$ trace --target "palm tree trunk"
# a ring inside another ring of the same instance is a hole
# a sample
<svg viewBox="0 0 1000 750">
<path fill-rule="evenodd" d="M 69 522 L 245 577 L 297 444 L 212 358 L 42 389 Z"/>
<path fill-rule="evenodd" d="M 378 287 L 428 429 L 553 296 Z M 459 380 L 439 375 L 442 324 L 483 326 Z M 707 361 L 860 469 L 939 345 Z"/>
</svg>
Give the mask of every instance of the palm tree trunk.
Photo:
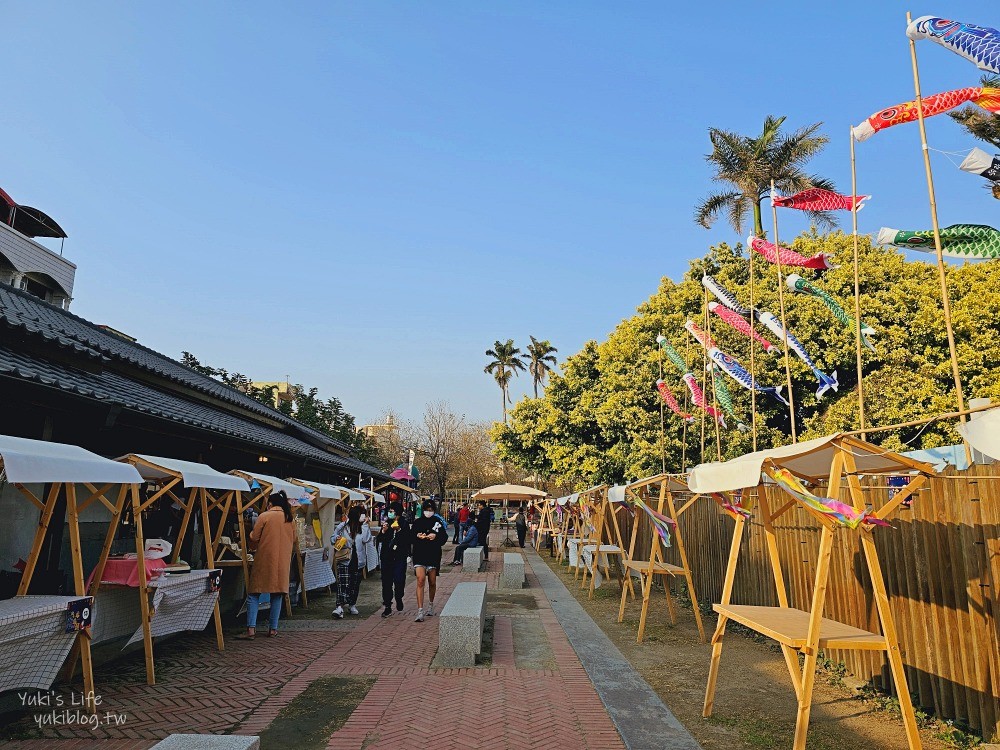
<svg viewBox="0 0 1000 750">
<path fill-rule="evenodd" d="M 755 236 L 762 238 L 766 236 L 762 225 L 761 199 L 758 199 L 754 204 L 753 210 L 754 220 L 754 228 Z"/>
<path fill-rule="evenodd" d="M 538 387 L 539 381 L 537 377 L 533 377 L 534 397 L 536 399 L 538 399 Z"/>
<path fill-rule="evenodd" d="M 505 426 L 507 423 L 507 392 L 506 387 L 501 387 L 502 396 L 503 418 Z"/>
</svg>

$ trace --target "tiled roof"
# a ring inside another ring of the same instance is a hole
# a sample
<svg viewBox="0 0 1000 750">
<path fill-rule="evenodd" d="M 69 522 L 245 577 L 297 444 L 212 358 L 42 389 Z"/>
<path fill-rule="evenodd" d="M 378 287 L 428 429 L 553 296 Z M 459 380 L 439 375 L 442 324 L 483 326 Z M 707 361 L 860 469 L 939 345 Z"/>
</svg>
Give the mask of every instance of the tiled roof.
<svg viewBox="0 0 1000 750">
<path fill-rule="evenodd" d="M 96 325 L 62 309 L 6 285 L 0 284 L 0 322 L 12 328 L 18 328 L 90 357 L 105 357 L 126 362 L 134 366 L 207 394 L 216 399 L 280 422 L 302 433 L 307 437 L 349 452 L 350 446 L 299 423 L 276 409 L 260 403 L 238 390 L 197 372 L 172 359 L 141 345 L 107 332 Z"/>
<path fill-rule="evenodd" d="M 75 368 L 0 344 L 0 377 L 11 377 L 70 392 L 87 398 L 121 405 L 127 409 L 232 437 L 256 445 L 311 459 L 341 470 L 384 476 L 382 472 L 352 457 L 336 455 L 280 430 L 238 415 L 206 402 L 193 401 L 159 389 L 109 368 L 97 373 Z M 314 435 L 325 443 L 349 449 L 346 445 L 308 428 L 236 391 L 150 350 L 101 331 L 92 324 L 0 283 L 0 323 L 27 332 L 83 358 L 91 364 L 109 363 L 115 359 L 124 360 L 230 403 L 249 409 L 262 415 Z"/>
</svg>

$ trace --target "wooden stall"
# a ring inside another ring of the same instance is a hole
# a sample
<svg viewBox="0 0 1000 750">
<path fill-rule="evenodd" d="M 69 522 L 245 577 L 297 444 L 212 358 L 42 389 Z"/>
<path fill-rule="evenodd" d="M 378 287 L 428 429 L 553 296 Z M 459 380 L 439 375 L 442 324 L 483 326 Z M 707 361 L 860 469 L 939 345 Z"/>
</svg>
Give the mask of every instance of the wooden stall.
<svg viewBox="0 0 1000 750">
<path fill-rule="evenodd" d="M 593 598 L 595 589 L 600 585 L 602 578 L 599 570 L 604 569 L 604 578 L 610 578 L 613 563 L 616 575 L 622 588 L 627 588 L 633 597 L 634 590 L 630 575 L 624 575 L 622 569 L 617 563 L 623 560 L 625 551 L 617 514 L 625 508 L 625 486 L 613 486 L 594 496 L 594 502 L 590 507 L 589 514 L 585 513 L 584 524 L 586 537 L 580 547 L 580 554 L 584 561 L 581 588 L 586 588 L 589 575 L 589 598 Z"/>
<path fill-rule="evenodd" d="M 133 467 L 111 461 L 76 446 L 0 435 L 0 466 L 2 477 L 39 511 L 39 519 L 15 598 L 0 602 L 0 622 L 9 627 L 20 628 L 30 619 L 46 618 L 46 623 L 37 622 L 37 630 L 50 631 L 51 639 L 23 641 L 21 646 L 30 645 L 30 653 L 23 654 L 13 647 L 4 646 L 0 656 L 5 677 L 0 690 L 19 688 L 48 689 L 70 651 L 79 656 L 82 669 L 85 708 L 95 712 L 95 691 L 89 623 L 100 574 L 88 591 L 85 583 L 80 530 L 80 514 L 95 502 L 100 502 L 111 514 L 108 536 L 96 563 L 96 571 L 103 571 L 109 552 L 114 529 L 130 496 L 136 503 L 141 477 Z M 50 524 L 61 499 L 65 502 L 66 522 L 69 530 L 73 596 L 30 595 L 33 578 Z M 27 486 L 41 484 L 47 488 L 39 497 Z M 84 486 L 89 494 L 81 501 L 77 495 L 77 485 Z M 137 540 L 137 553 L 143 554 L 142 544 Z"/>
<path fill-rule="evenodd" d="M 778 606 L 736 605 L 731 599 L 746 518 L 738 513 L 720 603 L 713 606 L 719 617 L 715 633 L 703 713 L 707 718 L 712 713 L 726 624 L 730 619 L 779 642 L 798 702 L 793 750 L 805 750 L 818 655 L 821 650 L 837 649 L 885 652 L 896 690 L 909 748 L 920 748 L 920 740 L 900 652 L 898 638 L 874 535 L 893 531 L 877 528 L 934 473 L 931 467 L 850 436 L 836 434 L 785 447 L 753 453 L 724 463 L 699 465 L 689 475 L 688 486 L 695 493 L 723 495 L 759 486 L 762 474 L 785 493 L 785 502 L 774 507 L 765 492 L 757 492 L 757 510 L 764 527 Z M 849 534 L 858 535 L 871 583 L 881 633 L 871 632 L 824 617 L 834 537 Z M 821 532 L 809 611 L 790 607 L 777 541 L 776 521 L 793 507 L 801 507 L 820 524 Z M 862 484 L 862 476 L 906 475 L 906 484 L 879 510 L 869 510 Z M 814 493 L 806 485 L 825 489 L 825 497 Z M 800 668 L 799 654 L 805 658 Z"/>
<path fill-rule="evenodd" d="M 689 495 L 688 487 L 681 478 L 665 474 L 661 474 L 629 484 L 625 488 L 626 501 L 642 512 L 634 512 L 632 531 L 628 550 L 623 563 L 627 576 L 638 575 L 642 591 L 642 601 L 637 638 L 639 644 L 643 641 L 653 580 L 658 576 L 662 578 L 671 624 L 677 624 L 677 610 L 670 592 L 669 579 L 680 576 L 685 579 L 701 641 L 705 642 L 705 633 L 683 537 L 678 521 L 682 514 L 692 506 L 699 496 L 695 494 L 678 507 L 675 495 Z M 641 522 L 645 517 L 649 534 L 649 544 L 645 559 L 637 555 L 637 541 L 641 532 Z M 676 547 L 679 565 L 667 562 L 663 550 L 670 539 Z M 618 619 L 619 624 L 624 620 L 627 599 L 632 589 L 623 586 Z M 657 524 L 666 524 L 670 529 L 657 530 Z"/>
<path fill-rule="evenodd" d="M 162 576 L 154 582 L 150 580 L 144 558 L 145 544 L 143 513 L 161 501 L 167 500 L 177 504 L 184 511 L 172 552 L 171 563 L 177 563 L 185 538 L 192 526 L 192 520 L 197 512 L 205 549 L 205 570 L 185 572 L 187 582 L 202 578 L 211 579 L 215 570 L 216 550 L 223 527 L 222 521 L 213 532 L 210 516 L 211 512 L 228 510 L 231 505 L 240 506 L 240 495 L 250 490 L 248 483 L 242 478 L 218 472 L 205 464 L 137 454 L 128 454 L 116 460 L 134 467 L 146 483 L 155 485 L 155 491 L 143 501 L 137 494 L 133 501 L 132 512 L 138 557 L 136 561 L 147 683 L 155 685 L 155 666 L 153 654 L 153 637 L 178 632 L 172 628 L 183 628 L 184 620 L 180 616 L 172 627 L 154 621 L 162 608 L 150 602 L 150 596 L 159 602 L 168 596 L 169 587 Z M 216 588 L 213 599 L 212 610 L 218 650 L 224 650 L 224 638 Z M 94 575 L 94 584 L 98 583 L 99 577 Z M 110 581 L 99 581 L 107 586 Z"/>
</svg>

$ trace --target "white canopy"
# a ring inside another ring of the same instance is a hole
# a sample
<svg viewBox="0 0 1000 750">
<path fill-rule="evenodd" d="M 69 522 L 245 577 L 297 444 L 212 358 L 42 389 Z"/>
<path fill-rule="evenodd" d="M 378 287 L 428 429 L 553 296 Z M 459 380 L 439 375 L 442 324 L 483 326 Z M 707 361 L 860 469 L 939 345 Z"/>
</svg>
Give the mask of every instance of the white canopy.
<svg viewBox="0 0 1000 750">
<path fill-rule="evenodd" d="M 1000 408 L 971 415 L 970 421 L 956 425 L 958 431 L 975 450 L 993 459 L 1000 457 Z"/>
<path fill-rule="evenodd" d="M 78 446 L 9 436 L 0 436 L 0 460 L 8 482 L 21 484 L 36 483 L 88 483 L 139 484 L 143 481 L 135 468 L 99 456 Z"/>
<path fill-rule="evenodd" d="M 288 481 L 317 493 L 320 499 L 334 499 L 341 500 L 348 491 L 346 488 L 307 480 L 303 480 L 290 477 Z"/>
<path fill-rule="evenodd" d="M 142 460 L 134 466 L 144 480 L 161 479 L 181 475 L 183 486 L 187 488 L 203 488 L 227 490 L 249 491 L 249 485 L 243 478 L 219 472 L 205 464 L 138 454 L 128 454 L 115 460 L 120 462 L 133 463 L 128 460 L 132 457 Z"/>
<path fill-rule="evenodd" d="M 569 495 L 567 499 L 570 504 L 574 504 L 578 503 L 579 499 L 580 493 L 574 493 Z"/>
<path fill-rule="evenodd" d="M 383 504 L 387 501 L 383 494 L 372 492 L 371 496 L 374 502 L 378 504 Z"/>
<path fill-rule="evenodd" d="M 366 498 L 365 494 L 359 491 L 347 488 L 342 488 L 348 493 L 348 497 L 351 503 L 364 503 Z"/>
<path fill-rule="evenodd" d="M 568 503 L 569 499 L 568 495 L 556 499 L 556 504 L 560 506 L 564 506 Z"/>
<path fill-rule="evenodd" d="M 473 495 L 473 499 L 520 500 L 528 500 L 547 497 L 547 492 L 529 487 L 519 485 L 507 484 L 500 484 L 481 489 Z"/>
<path fill-rule="evenodd" d="M 623 503 L 626 499 L 626 485 L 615 485 L 608 489 L 608 501 L 614 503 Z"/>
<path fill-rule="evenodd" d="M 283 490 L 291 501 L 303 495 L 303 487 L 289 482 L 285 480 L 256 472 L 241 470 L 234 470 L 257 481 L 259 484 L 266 484 L 271 486 L 271 493 L 275 493 Z"/>
<path fill-rule="evenodd" d="M 791 445 L 750 453 L 726 462 L 702 464 L 693 469 L 688 478 L 688 486 L 692 492 L 702 494 L 731 491 L 757 486 L 761 480 L 762 467 L 768 460 L 802 477 L 815 481 L 828 478 L 833 456 L 838 449 L 836 441 L 846 439 L 844 435 L 838 433 Z M 902 473 L 917 470 L 933 473 L 929 465 L 916 462 L 857 439 L 851 438 L 848 446 L 860 474 Z"/>
</svg>

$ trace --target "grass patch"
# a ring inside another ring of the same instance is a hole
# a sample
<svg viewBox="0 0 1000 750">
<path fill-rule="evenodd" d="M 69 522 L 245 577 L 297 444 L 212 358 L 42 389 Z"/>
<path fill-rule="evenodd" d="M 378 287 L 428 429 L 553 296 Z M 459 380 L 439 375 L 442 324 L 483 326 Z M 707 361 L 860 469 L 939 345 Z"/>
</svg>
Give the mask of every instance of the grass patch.
<svg viewBox="0 0 1000 750">
<path fill-rule="evenodd" d="M 262 750 L 320 750 L 327 747 L 331 735 L 342 726 L 365 697 L 377 679 L 373 677 L 326 677 L 315 680 L 298 696 L 285 707 L 260 736 Z"/>
</svg>

